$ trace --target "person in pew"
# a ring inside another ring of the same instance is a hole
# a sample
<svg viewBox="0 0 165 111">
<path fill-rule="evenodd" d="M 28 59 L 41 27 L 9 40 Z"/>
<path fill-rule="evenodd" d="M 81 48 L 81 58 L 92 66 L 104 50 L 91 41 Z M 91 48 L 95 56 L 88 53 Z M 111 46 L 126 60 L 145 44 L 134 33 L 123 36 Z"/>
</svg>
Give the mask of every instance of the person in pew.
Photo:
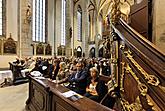
<svg viewBox="0 0 165 111">
<path fill-rule="evenodd" d="M 97 102 L 100 102 L 104 96 L 105 96 L 108 91 L 108 90 L 107 86 L 106 86 L 104 81 L 99 80 L 99 73 L 96 67 L 92 67 L 90 70 L 90 76 L 91 76 L 88 80 L 86 89 L 86 93 L 83 95 Z"/>
<path fill-rule="evenodd" d="M 60 60 L 59 59 L 55 59 L 54 61 L 53 68 L 53 73 L 51 74 L 53 74 L 51 78 L 54 80 L 56 80 L 56 77 L 60 68 L 60 64 L 59 66 L 60 62 Z"/>
<path fill-rule="evenodd" d="M 59 66 L 60 66 L 57 76 L 59 79 L 60 80 L 66 78 L 65 71 L 65 66 L 66 66 L 65 62 L 60 62 Z"/>
<path fill-rule="evenodd" d="M 16 57 L 16 58 L 12 63 L 16 65 L 20 64 L 20 60 L 19 57 Z"/>
<path fill-rule="evenodd" d="M 66 87 L 76 92 L 77 93 L 82 95 L 85 94 L 86 90 L 87 82 L 87 72 L 82 69 L 82 62 L 78 62 L 76 65 L 77 69 L 76 73 L 71 74 L 67 79 L 67 82 L 69 82 L 69 85 Z"/>
</svg>

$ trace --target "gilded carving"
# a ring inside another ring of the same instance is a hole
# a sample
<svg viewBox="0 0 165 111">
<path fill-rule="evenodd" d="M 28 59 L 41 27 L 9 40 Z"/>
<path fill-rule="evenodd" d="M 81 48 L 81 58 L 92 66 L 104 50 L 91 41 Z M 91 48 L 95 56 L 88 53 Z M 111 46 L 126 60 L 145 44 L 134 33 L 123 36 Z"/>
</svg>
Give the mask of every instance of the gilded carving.
<svg viewBox="0 0 165 111">
<path fill-rule="evenodd" d="M 149 75 L 138 63 L 134 60 L 132 54 L 131 56 L 131 51 L 130 50 L 128 51 L 123 52 L 128 55 L 125 56 L 130 60 L 131 60 L 131 61 L 137 68 L 144 76 L 148 83 L 155 86 L 158 86 L 160 82 L 158 78 L 154 75 Z"/>
<path fill-rule="evenodd" d="M 146 97 L 148 104 L 149 105 L 151 106 L 153 111 L 161 111 L 161 110 L 156 104 L 152 98 L 147 94 Z M 153 105 L 153 103 L 154 103 L 154 104 Z"/>
<path fill-rule="evenodd" d="M 123 98 L 121 102 L 124 108 L 124 110 L 131 111 L 144 111 L 144 109 L 142 107 L 141 102 L 139 97 L 138 95 L 134 103 L 129 104 L 129 102 L 124 99 Z"/>
<path fill-rule="evenodd" d="M 156 111 L 160 111 L 160 109 L 148 94 L 147 95 L 148 87 L 146 85 L 140 82 L 138 77 L 136 75 L 132 70 L 128 64 L 126 68 L 125 66 L 126 71 L 131 73 L 131 74 L 137 82 L 138 84 L 138 88 L 142 96 L 145 96 L 147 100 L 149 106 L 150 105 L 152 108 L 152 110 Z M 146 77 L 154 78 L 155 79 L 156 77 L 152 75 L 148 75 L 144 70 L 144 68 L 143 70 L 139 64 L 138 66 L 138 63 L 132 58 L 132 54 L 131 56 L 128 50 L 127 52 L 124 53 L 127 53 L 127 56 L 134 64 L 141 72 L 141 73 L 145 74 Z M 153 80 L 152 78 L 150 82 L 150 80 L 147 82 L 153 85 L 157 85 L 159 83 L 159 79 L 157 83 L 157 81 L 158 80 Z M 155 81 L 156 81 L 156 82 L 152 82 Z M 132 111 L 131 109 L 130 111 Z M 151 82 L 153 83 L 150 83 Z"/>
<path fill-rule="evenodd" d="M 122 43 L 120 46 L 121 47 L 119 48 L 123 50 L 125 47 L 124 43 L 123 45 Z"/>
<path fill-rule="evenodd" d="M 165 87 L 160 85 L 158 86 L 165 94 Z"/>
<path fill-rule="evenodd" d="M 115 81 L 115 78 L 113 76 L 112 79 L 107 82 L 109 83 L 105 84 L 108 86 L 108 92 L 110 92 L 114 90 L 116 86 L 117 87 L 118 86 Z"/>
<path fill-rule="evenodd" d="M 148 88 L 145 84 L 141 83 L 139 79 L 136 75 L 132 70 L 128 64 L 127 65 L 125 68 L 127 72 L 128 74 L 128 72 L 131 73 L 131 74 L 137 82 L 138 84 L 138 88 L 141 94 L 141 95 L 145 96 L 147 93 Z"/>
<path fill-rule="evenodd" d="M 125 67 L 125 62 L 121 62 L 122 70 L 121 78 L 120 79 L 120 90 L 124 92 L 123 82 L 124 78 L 125 70 L 124 65 Z"/>
</svg>

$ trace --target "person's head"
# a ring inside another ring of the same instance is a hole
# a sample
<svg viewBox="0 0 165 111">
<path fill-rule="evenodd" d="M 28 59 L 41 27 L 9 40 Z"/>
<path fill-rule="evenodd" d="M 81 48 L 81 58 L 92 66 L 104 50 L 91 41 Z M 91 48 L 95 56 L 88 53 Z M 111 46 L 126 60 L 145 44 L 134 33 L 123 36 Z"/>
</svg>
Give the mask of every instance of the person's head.
<svg viewBox="0 0 165 111">
<path fill-rule="evenodd" d="M 63 70 L 65 69 L 65 62 L 60 62 L 60 69 Z"/>
<path fill-rule="evenodd" d="M 79 62 L 76 64 L 77 70 L 78 71 L 82 70 L 82 66 L 83 66 L 81 62 Z"/>
<path fill-rule="evenodd" d="M 16 61 L 19 61 L 19 57 L 16 57 Z"/>
<path fill-rule="evenodd" d="M 99 73 L 98 75 L 98 69 L 96 67 L 92 67 L 91 69 L 90 67 L 90 74 L 92 78 L 94 78 L 98 77 Z"/>
</svg>

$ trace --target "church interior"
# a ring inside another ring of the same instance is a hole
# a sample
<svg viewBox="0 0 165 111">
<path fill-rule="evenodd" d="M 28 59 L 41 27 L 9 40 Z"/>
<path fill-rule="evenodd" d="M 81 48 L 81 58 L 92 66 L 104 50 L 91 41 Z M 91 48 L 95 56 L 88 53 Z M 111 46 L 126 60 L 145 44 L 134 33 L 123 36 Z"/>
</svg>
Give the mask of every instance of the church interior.
<svg viewBox="0 0 165 111">
<path fill-rule="evenodd" d="M 165 1 L 161 0 L 0 0 L 0 110 L 3 111 L 164 111 L 165 109 L 165 11 Z"/>
</svg>

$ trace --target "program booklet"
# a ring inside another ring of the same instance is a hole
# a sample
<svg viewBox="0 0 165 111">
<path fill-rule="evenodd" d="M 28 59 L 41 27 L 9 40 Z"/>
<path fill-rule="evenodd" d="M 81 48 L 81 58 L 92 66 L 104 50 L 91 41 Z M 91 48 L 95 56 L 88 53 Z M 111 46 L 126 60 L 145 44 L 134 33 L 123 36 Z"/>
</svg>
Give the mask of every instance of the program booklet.
<svg viewBox="0 0 165 111">
<path fill-rule="evenodd" d="M 72 101 L 75 101 L 81 98 L 82 98 L 84 97 L 80 95 L 73 91 L 69 91 L 62 93 L 62 95 Z"/>
</svg>

